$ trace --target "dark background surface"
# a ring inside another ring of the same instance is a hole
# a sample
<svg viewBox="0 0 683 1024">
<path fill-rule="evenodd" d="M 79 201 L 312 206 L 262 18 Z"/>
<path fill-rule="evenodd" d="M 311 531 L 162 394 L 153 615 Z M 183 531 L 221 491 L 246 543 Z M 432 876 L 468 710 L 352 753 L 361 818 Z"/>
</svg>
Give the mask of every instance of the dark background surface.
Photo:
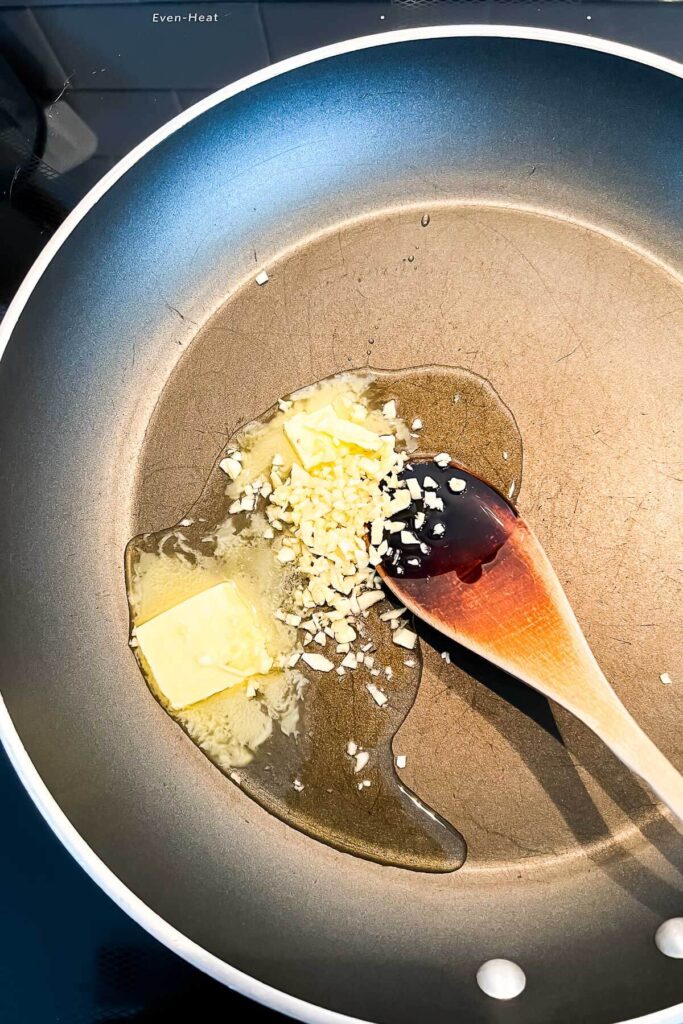
<svg viewBox="0 0 683 1024">
<path fill-rule="evenodd" d="M 64 2 L 38 0 L 28 7 L 0 2 L 0 316 L 36 255 L 64 217 L 95 182 L 140 140 L 187 106 L 230 81 L 287 56 L 331 42 L 373 32 L 429 24 L 464 23 L 520 24 L 581 32 L 618 40 L 683 60 L 683 3 L 629 0 L 619 2 L 468 0 L 406 0 L 213 3 Z M 4 1024 L 83 1024 L 192 1020 L 219 1012 L 226 1021 L 273 1021 L 285 1019 L 223 988 L 173 955 L 138 927 L 98 889 L 59 844 L 25 794 L 4 755 L 0 754 L 0 800 L 6 825 L 0 852 L 2 895 L 0 942 L 0 1021 Z M 153 24 L 153 11 L 168 12 L 201 11 L 220 15 L 216 24 Z"/>
</svg>

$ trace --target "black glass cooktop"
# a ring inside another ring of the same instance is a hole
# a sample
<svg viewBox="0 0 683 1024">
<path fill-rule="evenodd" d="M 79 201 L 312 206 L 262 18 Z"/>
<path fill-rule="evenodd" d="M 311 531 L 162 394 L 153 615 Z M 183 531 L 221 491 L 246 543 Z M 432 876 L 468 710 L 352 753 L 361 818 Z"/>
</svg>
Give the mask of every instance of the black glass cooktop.
<svg viewBox="0 0 683 1024">
<path fill-rule="evenodd" d="M 642 0 L 585 3 L 580 0 L 332 0 L 240 2 L 121 2 L 37 0 L 29 6 L 0 2 L 0 318 L 33 260 L 67 214 L 104 173 L 141 140 L 180 111 L 226 83 L 290 55 L 346 38 L 410 26 L 451 23 L 500 23 L 562 29 L 613 39 L 683 60 L 683 3 Z M 178 959 L 131 921 L 97 888 L 58 843 L 25 794 L 4 755 L 0 754 L 0 799 L 6 824 L 0 854 L 3 899 L 0 938 L 0 1021 L 4 1024 L 102 1024 L 188 1020 L 220 1013 L 226 1021 L 273 1021 L 285 1019 L 234 994 Z"/>
</svg>

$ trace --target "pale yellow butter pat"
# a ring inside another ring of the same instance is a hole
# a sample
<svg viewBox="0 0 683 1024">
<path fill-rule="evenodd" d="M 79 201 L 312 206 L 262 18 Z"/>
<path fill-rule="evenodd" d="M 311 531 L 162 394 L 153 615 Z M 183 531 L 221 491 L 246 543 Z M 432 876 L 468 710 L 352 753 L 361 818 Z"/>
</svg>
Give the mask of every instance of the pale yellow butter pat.
<svg viewBox="0 0 683 1024">
<path fill-rule="evenodd" d="M 357 424 L 338 416 L 331 405 L 327 405 L 311 413 L 298 413 L 284 422 L 284 430 L 302 465 L 307 470 L 324 463 L 335 462 L 341 453 L 351 448 L 373 453 L 383 448 L 383 440 L 379 435 Z"/>
<path fill-rule="evenodd" d="M 199 593 L 137 627 L 135 631 L 140 651 L 144 657 L 159 689 L 174 710 L 184 708 L 237 684 L 252 676 L 268 673 L 274 663 L 267 651 L 257 612 L 233 581 L 226 581 Z"/>
</svg>

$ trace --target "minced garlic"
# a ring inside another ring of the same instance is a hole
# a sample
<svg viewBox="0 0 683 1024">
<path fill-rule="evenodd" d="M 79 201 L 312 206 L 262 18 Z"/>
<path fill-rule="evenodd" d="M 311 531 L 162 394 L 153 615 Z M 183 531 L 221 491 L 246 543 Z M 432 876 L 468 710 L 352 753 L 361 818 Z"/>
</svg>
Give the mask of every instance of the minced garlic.
<svg viewBox="0 0 683 1024">
<path fill-rule="evenodd" d="M 227 490 L 230 513 L 253 512 L 259 499 L 263 515 L 262 537 L 272 542 L 275 558 L 290 580 L 288 605 L 277 613 L 280 620 L 300 631 L 299 647 L 293 656 L 317 672 L 353 672 L 363 664 L 373 677 L 383 674 L 363 645 L 353 649 L 364 631 L 362 622 L 372 607 L 386 598 L 376 568 L 391 549 L 392 535 L 400 532 L 407 543 L 406 524 L 391 517 L 407 509 L 416 497 L 414 478 L 404 482 L 399 477 L 408 460 L 408 450 L 397 451 L 397 440 L 410 448 L 410 436 L 393 400 L 384 404 L 380 412 L 368 408 L 356 381 L 347 390 L 307 391 L 278 402 L 276 419 L 261 433 L 250 433 L 244 454 L 232 449 L 222 467 L 232 481 Z M 394 642 L 411 649 L 418 638 L 405 629 L 404 608 L 380 616 L 394 632 Z M 389 699 L 372 683 L 367 690 L 380 707 Z M 330 646 L 340 656 L 334 664 L 328 656 Z M 309 645 L 317 646 L 320 653 L 312 653 Z"/>
<path fill-rule="evenodd" d="M 276 559 L 296 572 L 301 584 L 292 591 L 296 611 L 315 610 L 316 618 L 300 624 L 318 643 L 325 644 L 325 632 L 339 644 L 352 644 L 357 638 L 356 619 L 384 597 L 375 568 L 387 552 L 390 515 L 409 506 L 411 495 L 399 476 L 408 456 L 396 450 L 396 439 L 393 433 L 377 433 L 364 425 L 369 413 L 361 401 L 355 401 L 342 417 L 330 403 L 311 412 L 294 410 L 284 422 L 284 434 L 293 451 L 275 454 L 267 471 L 247 485 L 230 507 L 240 511 L 253 500 L 256 491 L 267 498 L 266 515 L 270 529 L 281 527 L 281 538 L 277 544 Z"/>
</svg>

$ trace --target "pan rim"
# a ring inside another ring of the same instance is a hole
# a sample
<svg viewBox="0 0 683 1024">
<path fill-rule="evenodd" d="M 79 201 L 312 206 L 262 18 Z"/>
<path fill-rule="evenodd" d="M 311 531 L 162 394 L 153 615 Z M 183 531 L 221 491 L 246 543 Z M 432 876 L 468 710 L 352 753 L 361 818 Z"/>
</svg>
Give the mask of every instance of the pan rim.
<svg viewBox="0 0 683 1024">
<path fill-rule="evenodd" d="M 643 49 L 607 39 L 565 31 L 510 25 L 478 25 L 474 24 L 403 29 L 363 36 L 298 54 L 250 74 L 214 92 L 166 123 L 131 150 L 91 189 L 68 216 L 39 255 L 22 282 L 0 325 L 0 356 L 1 360 L 16 324 L 45 270 L 77 225 L 116 182 L 155 146 L 214 106 L 250 88 L 307 65 L 352 52 L 398 43 L 449 38 L 486 37 L 555 43 L 609 54 L 683 78 L 683 64 Z M 371 1023 L 319 1006 L 270 986 L 226 963 L 177 930 L 133 893 L 89 846 L 69 820 L 39 774 L 21 740 L 0 693 L 0 742 L 28 795 L 57 838 L 94 882 L 130 917 L 166 947 L 222 984 L 280 1013 L 309 1024 L 367 1024 Z M 620 1024 L 679 1024 L 683 1018 L 683 1002 L 673 1006 Z"/>
</svg>

